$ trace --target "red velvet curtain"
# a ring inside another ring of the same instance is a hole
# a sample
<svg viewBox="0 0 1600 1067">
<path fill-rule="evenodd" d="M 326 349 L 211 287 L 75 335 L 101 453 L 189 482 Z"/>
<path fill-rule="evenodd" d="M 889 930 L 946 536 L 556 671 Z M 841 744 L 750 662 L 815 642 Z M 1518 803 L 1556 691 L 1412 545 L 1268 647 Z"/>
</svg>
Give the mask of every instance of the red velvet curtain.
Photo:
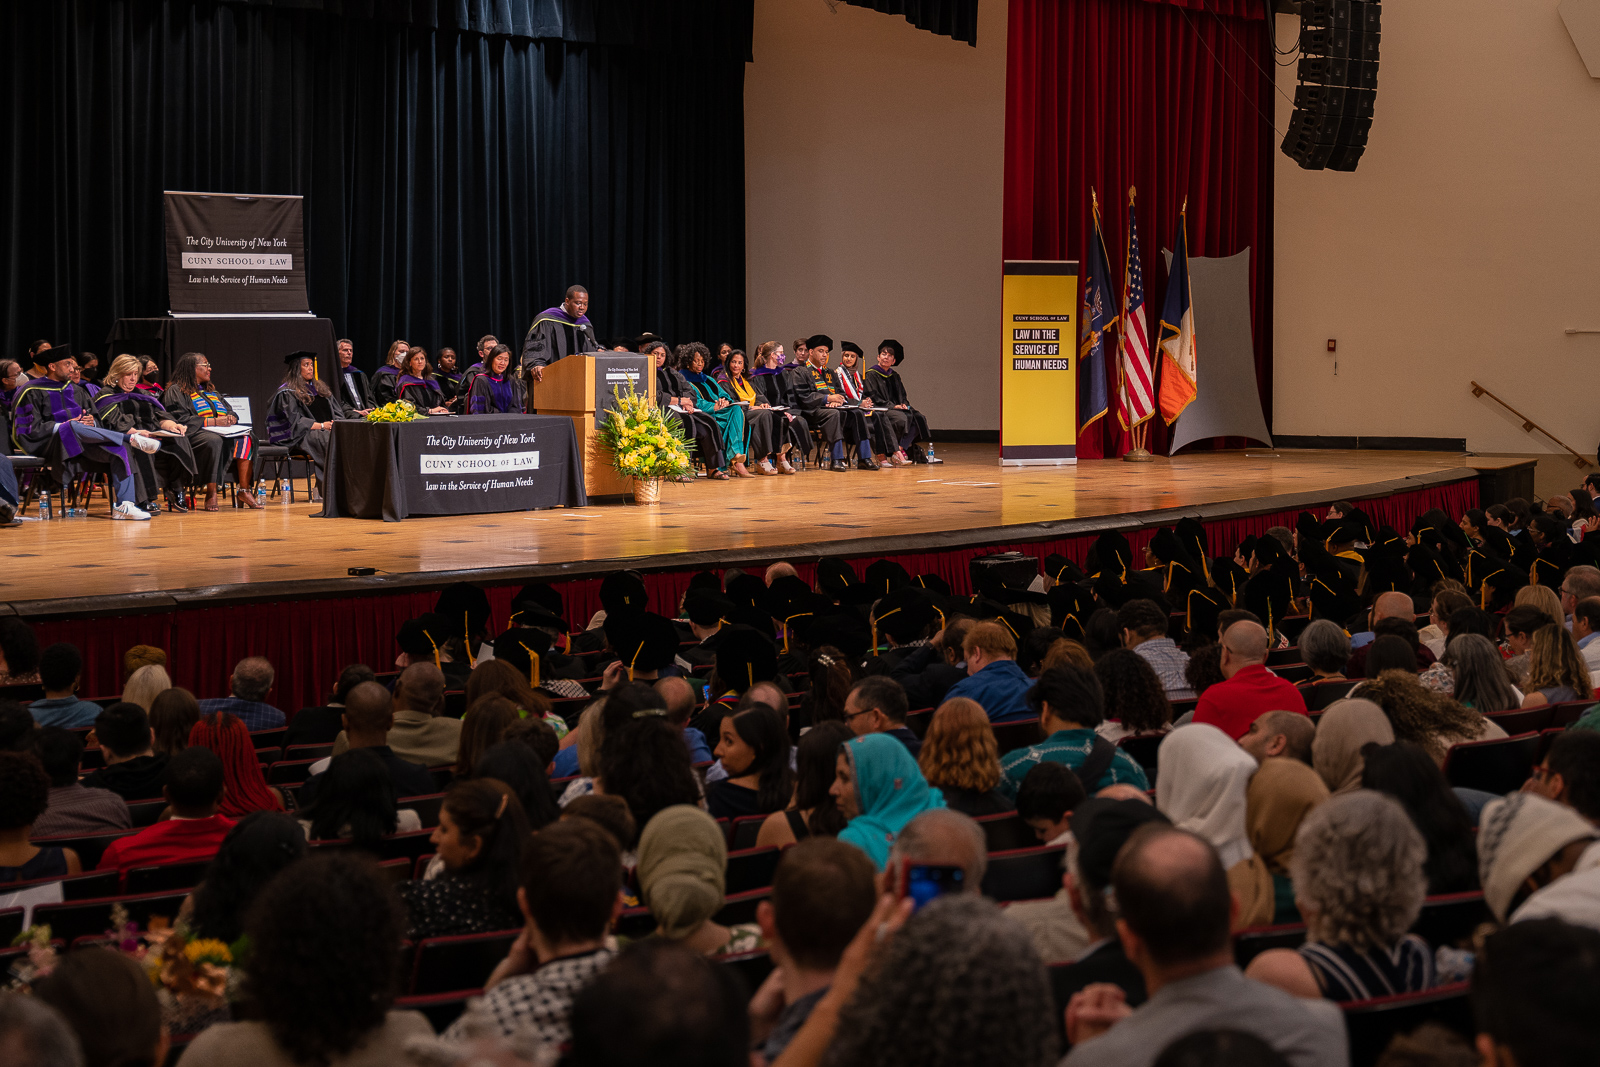
<svg viewBox="0 0 1600 1067">
<path fill-rule="evenodd" d="M 1271 309 L 1274 131 L 1274 56 L 1264 0 L 1009 0 L 1003 255 L 1008 259 L 1086 259 L 1092 231 L 1091 188 L 1099 193 L 1106 244 L 1120 303 L 1128 189 L 1136 186 L 1148 332 L 1154 342 L 1168 275 L 1162 250 L 1174 247 L 1181 204 L 1188 198 L 1188 245 L 1193 256 L 1224 257 L 1249 249 L 1256 378 L 1269 428 L 1272 420 Z M 1130 446 L 1115 417 L 1115 361 L 1108 358 L 1107 375 L 1112 411 L 1077 440 L 1080 459 L 1122 455 Z M 1165 454 L 1169 433 L 1158 415 L 1152 422 L 1150 451 Z M 1202 331 L 1198 359 L 1206 359 Z"/>
<path fill-rule="evenodd" d="M 265 655 L 277 669 L 277 683 L 267 700 L 290 712 L 322 702 L 342 667 L 361 661 L 381 672 L 394 669 L 394 635 L 405 620 L 433 609 L 436 590 L 355 597 L 181 609 L 170 613 L 87 618 L 33 623 L 41 647 L 60 641 L 74 643 L 84 655 L 84 677 L 79 691 L 87 697 L 113 696 L 122 690 L 121 656 L 133 644 L 147 644 L 166 649 L 173 681 L 204 698 L 225 695 L 232 665 L 245 656 Z M 1017 549 L 1041 557 L 1055 552 L 1084 564 L 1094 534 L 1042 541 L 1015 542 L 851 560 L 859 575 L 875 558 L 892 558 L 913 574 L 938 574 L 958 593 L 971 593 L 968 564 L 974 556 Z M 1478 481 L 1468 480 L 1359 502 L 1374 520 L 1402 530 L 1425 511 L 1438 506 L 1454 518 L 1478 504 Z M 1244 536 L 1261 534 L 1276 524 L 1293 528 L 1296 510 L 1205 523 L 1213 554 L 1229 554 Z M 551 583 L 564 595 L 569 626 L 580 630 L 599 609 L 600 578 Z M 678 570 L 644 574 L 654 610 L 674 614 L 694 572 Z M 511 600 L 521 585 L 488 587 L 496 633 L 508 624 Z M 1155 527 L 1125 531 L 1138 559 Z M 814 581 L 815 561 L 794 564 L 803 578 Z"/>
</svg>

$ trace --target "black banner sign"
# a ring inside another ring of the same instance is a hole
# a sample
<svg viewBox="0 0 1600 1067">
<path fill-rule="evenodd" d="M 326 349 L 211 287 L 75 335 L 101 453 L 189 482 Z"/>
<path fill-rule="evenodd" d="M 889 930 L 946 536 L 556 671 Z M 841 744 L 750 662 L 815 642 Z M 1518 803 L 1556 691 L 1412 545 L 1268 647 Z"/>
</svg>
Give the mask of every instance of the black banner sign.
<svg viewBox="0 0 1600 1067">
<path fill-rule="evenodd" d="M 630 384 L 634 392 L 642 396 L 647 393 L 653 380 L 654 367 L 652 357 L 635 355 L 599 353 L 595 357 L 595 409 L 597 420 L 603 412 L 615 408 L 615 389 L 623 395 L 628 393 Z"/>
<path fill-rule="evenodd" d="M 300 196 L 246 196 L 166 191 L 165 196 L 169 310 L 175 313 L 242 314 L 255 313 L 309 313 L 304 261 L 303 204 Z"/>
</svg>

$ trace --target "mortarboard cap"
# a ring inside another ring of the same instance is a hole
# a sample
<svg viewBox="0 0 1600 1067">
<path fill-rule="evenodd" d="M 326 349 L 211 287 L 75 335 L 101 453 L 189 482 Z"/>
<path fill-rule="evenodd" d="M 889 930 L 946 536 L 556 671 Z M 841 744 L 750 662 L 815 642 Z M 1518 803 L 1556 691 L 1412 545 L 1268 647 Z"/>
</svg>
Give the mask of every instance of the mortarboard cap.
<svg viewBox="0 0 1600 1067">
<path fill-rule="evenodd" d="M 920 587 L 943 597 L 949 597 L 952 591 L 948 581 L 936 574 L 927 573 L 916 576 L 915 584 Z"/>
<path fill-rule="evenodd" d="M 694 624 L 704 627 L 716 626 L 720 620 L 730 616 L 734 608 L 734 604 L 714 591 L 691 587 L 684 597 L 683 603 L 685 616 Z"/>
<path fill-rule="evenodd" d="M 737 625 L 723 629 L 717 645 L 715 670 L 720 683 L 742 693 L 757 682 L 772 680 L 776 675 L 777 650 L 771 640 L 755 630 Z"/>
<path fill-rule="evenodd" d="M 834 346 L 832 338 L 827 335 L 821 333 L 808 337 L 806 341 L 806 345 L 808 349 L 817 348 L 826 348 L 831 350 Z"/>
<path fill-rule="evenodd" d="M 860 346 L 851 341 L 843 341 L 841 344 L 841 351 L 854 353 L 859 358 L 864 358 L 864 353 Z"/>
<path fill-rule="evenodd" d="M 648 592 L 640 575 L 634 571 L 617 571 L 607 576 L 601 583 L 599 598 L 608 615 L 638 615 L 648 610 L 649 601 Z"/>
<path fill-rule="evenodd" d="M 903 566 L 893 560 L 879 559 L 868 565 L 865 571 L 864 583 L 876 597 L 882 597 L 912 584 L 910 575 Z"/>
<path fill-rule="evenodd" d="M 608 644 L 630 671 L 655 671 L 674 663 L 679 645 L 678 631 L 669 618 L 650 612 L 616 618 L 608 617 L 604 625 Z"/>
<path fill-rule="evenodd" d="M 896 367 L 904 360 L 904 349 L 899 341 L 892 339 L 885 339 L 878 344 L 876 351 L 880 353 L 886 349 L 890 350 L 893 355 Z"/>
<path fill-rule="evenodd" d="M 428 613 L 403 623 L 395 639 L 403 652 L 418 660 L 433 659 L 438 651 L 453 635 L 453 630 L 446 618 L 435 613 Z"/>
<path fill-rule="evenodd" d="M 284 365 L 292 367 L 298 365 L 301 360 L 306 359 L 317 360 L 317 353 L 305 350 L 288 353 L 283 358 Z"/>
</svg>

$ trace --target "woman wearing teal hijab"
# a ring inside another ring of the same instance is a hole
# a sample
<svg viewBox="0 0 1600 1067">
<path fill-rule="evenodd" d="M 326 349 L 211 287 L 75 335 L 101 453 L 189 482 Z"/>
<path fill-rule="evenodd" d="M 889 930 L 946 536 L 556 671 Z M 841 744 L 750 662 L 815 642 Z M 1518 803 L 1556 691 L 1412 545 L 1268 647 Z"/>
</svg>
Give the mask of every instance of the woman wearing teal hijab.
<svg viewBox="0 0 1600 1067">
<path fill-rule="evenodd" d="M 886 866 L 889 853 L 901 829 L 921 812 L 946 806 L 942 791 L 927 784 L 915 760 L 900 741 L 885 734 L 869 734 L 848 740 L 841 748 L 836 769 L 836 779 L 830 791 L 850 822 L 837 837 L 864 850 L 880 871 Z"/>
</svg>

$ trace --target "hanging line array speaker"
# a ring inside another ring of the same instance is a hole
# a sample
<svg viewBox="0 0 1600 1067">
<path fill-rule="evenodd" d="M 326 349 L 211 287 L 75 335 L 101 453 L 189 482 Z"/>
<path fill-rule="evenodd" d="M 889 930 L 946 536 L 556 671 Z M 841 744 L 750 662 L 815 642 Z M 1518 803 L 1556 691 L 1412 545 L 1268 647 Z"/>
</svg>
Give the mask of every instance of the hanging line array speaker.
<svg viewBox="0 0 1600 1067">
<path fill-rule="evenodd" d="M 1353 171 L 1364 153 L 1374 116 L 1381 28 L 1381 3 L 1361 0 L 1301 0 L 1300 58 L 1294 111 L 1281 150 L 1305 169 Z"/>
</svg>

